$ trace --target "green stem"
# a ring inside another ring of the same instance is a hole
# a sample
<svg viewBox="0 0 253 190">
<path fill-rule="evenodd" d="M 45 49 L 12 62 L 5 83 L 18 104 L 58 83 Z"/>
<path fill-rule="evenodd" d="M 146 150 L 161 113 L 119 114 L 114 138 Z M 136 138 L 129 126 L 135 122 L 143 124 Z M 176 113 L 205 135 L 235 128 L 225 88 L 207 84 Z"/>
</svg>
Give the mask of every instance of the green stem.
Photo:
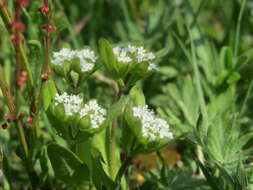
<svg viewBox="0 0 253 190">
<path fill-rule="evenodd" d="M 205 129 L 207 130 L 208 126 L 209 126 L 209 122 L 208 115 L 207 113 L 205 100 L 203 90 L 201 84 L 200 74 L 199 71 L 197 61 L 195 47 L 192 35 L 190 29 L 188 28 L 191 41 L 191 46 L 192 60 L 191 62 L 193 66 L 194 75 L 195 79 L 197 92 L 199 100 L 200 105 L 200 109 L 203 116 L 203 120 Z"/>
<path fill-rule="evenodd" d="M 116 129 L 118 124 L 117 117 L 113 120 L 110 133 L 109 142 L 109 156 L 108 154 L 109 171 L 111 178 L 114 179 L 116 172 L 116 159 L 115 155 L 116 149 Z M 119 90 L 116 94 L 116 98 L 115 102 L 117 103 L 120 100 L 122 93 L 120 89 Z"/>
<path fill-rule="evenodd" d="M 9 109 L 12 114 L 16 114 L 16 108 L 14 103 L 13 96 L 12 97 L 10 89 L 4 77 L 4 73 L 1 65 L 0 67 L 0 87 L 2 91 L 2 93 L 6 100 L 7 105 Z"/>
<path fill-rule="evenodd" d="M 29 156 L 29 151 L 28 146 L 25 135 L 24 130 L 22 123 L 18 117 L 17 114 L 16 107 L 14 103 L 14 100 L 9 87 L 4 77 L 4 73 L 2 68 L 0 65 L 0 88 L 6 101 L 6 103 L 8 107 L 10 112 L 15 115 L 15 118 L 14 123 L 17 128 L 18 135 L 22 152 L 24 156 L 25 166 L 26 168 L 34 190 L 36 186 L 36 183 L 34 183 L 35 173 L 32 166 L 32 163 Z"/>
<path fill-rule="evenodd" d="M 20 52 L 21 60 L 22 58 L 23 65 L 27 73 L 28 77 L 28 82 L 31 88 L 35 87 L 34 86 L 34 82 L 32 72 L 29 66 L 29 62 L 26 54 L 24 49 L 24 45 L 21 43 L 19 43 L 19 47 L 18 47 Z M 4 7 L 0 5 L 0 11 L 4 22 L 7 29 L 8 29 L 8 26 L 12 23 L 12 19 L 7 8 L 8 7 Z"/>
<path fill-rule="evenodd" d="M 31 68 L 30 68 L 28 59 L 24 49 L 24 47 L 22 43 L 19 43 L 19 46 L 20 54 L 23 64 L 24 68 L 27 73 L 29 86 L 33 89 L 34 87 L 34 82 L 32 73 Z"/>
<path fill-rule="evenodd" d="M 116 178 L 116 182 L 120 182 L 120 181 L 127 169 L 130 164 L 131 164 L 132 158 L 133 157 L 129 156 L 127 157 L 126 158 L 124 162 L 123 162 L 117 174 L 115 180 Z"/>
<path fill-rule="evenodd" d="M 1 3 L 0 7 L 0 11 L 3 18 L 3 21 L 9 25 L 10 23 L 11 25 L 12 20 L 10 15 L 8 9 L 2 5 L 3 1 L 1 0 L 0 1 L 0 5 Z"/>
<path fill-rule="evenodd" d="M 199 100 L 200 105 L 200 109 L 203 116 L 203 126 L 201 127 L 204 127 L 205 133 L 206 135 L 209 125 L 209 121 L 208 114 L 206 109 L 206 105 L 203 90 L 201 84 L 200 75 L 198 67 L 196 54 L 195 47 L 192 35 L 190 29 L 188 28 L 189 33 L 191 42 L 191 46 L 192 60 L 191 62 L 193 66 L 194 74 L 196 85 L 197 92 Z M 197 153 L 199 161 L 202 163 L 204 162 L 204 158 L 201 146 L 197 146 Z M 201 173 L 200 173 L 201 175 L 203 174 Z"/>
<path fill-rule="evenodd" d="M 236 34 L 235 41 L 234 54 L 236 57 L 238 53 L 239 41 L 240 36 L 241 24 L 242 18 L 246 3 L 247 0 L 243 0 L 242 5 L 240 9 L 239 15 L 237 23 Z"/>
<path fill-rule="evenodd" d="M 13 97 L 11 94 L 10 88 L 9 87 L 7 83 L 4 78 L 4 73 L 2 68 L 0 65 L 0 87 L 2 91 L 4 97 L 5 97 L 7 104 L 8 107 L 11 113 L 15 115 L 15 118 L 17 117 L 16 108 L 15 104 L 14 103 Z M 25 158 L 28 159 L 28 147 L 25 136 L 22 124 L 18 119 L 15 119 L 15 123 L 16 127 L 17 125 L 18 133 L 20 141 L 23 151 Z"/>
</svg>

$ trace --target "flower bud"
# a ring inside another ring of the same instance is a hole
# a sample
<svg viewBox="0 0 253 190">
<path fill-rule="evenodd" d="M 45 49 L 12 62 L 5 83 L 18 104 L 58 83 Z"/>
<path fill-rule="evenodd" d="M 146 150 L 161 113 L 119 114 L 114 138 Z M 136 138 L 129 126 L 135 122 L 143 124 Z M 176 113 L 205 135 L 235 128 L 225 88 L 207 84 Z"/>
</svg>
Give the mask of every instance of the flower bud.
<svg viewBox="0 0 253 190">
<path fill-rule="evenodd" d="M 45 13 L 49 12 L 49 7 L 48 7 L 44 4 L 40 6 L 38 10 L 40 12 Z"/>
<path fill-rule="evenodd" d="M 19 6 L 28 7 L 29 5 L 29 1 L 27 0 L 16 0 L 17 3 L 21 5 Z"/>
<path fill-rule="evenodd" d="M 51 32 L 57 30 L 57 28 L 58 27 L 54 26 L 49 25 L 51 26 L 43 25 L 42 24 L 41 29 L 48 31 L 49 32 Z"/>
<path fill-rule="evenodd" d="M 11 36 L 11 40 L 15 43 L 19 42 L 20 41 L 24 41 L 25 37 L 24 39 L 24 36 L 21 34 L 17 35 L 13 35 Z"/>
<path fill-rule="evenodd" d="M 8 124 L 7 123 L 3 123 L 2 125 L 2 129 L 7 129 L 8 128 Z"/>
<path fill-rule="evenodd" d="M 25 25 L 23 23 L 19 22 L 14 22 L 9 25 L 10 28 L 15 30 L 22 31 L 25 29 Z"/>
<path fill-rule="evenodd" d="M 33 118 L 31 117 L 29 117 L 26 122 L 30 125 L 34 124 L 33 123 Z"/>
</svg>

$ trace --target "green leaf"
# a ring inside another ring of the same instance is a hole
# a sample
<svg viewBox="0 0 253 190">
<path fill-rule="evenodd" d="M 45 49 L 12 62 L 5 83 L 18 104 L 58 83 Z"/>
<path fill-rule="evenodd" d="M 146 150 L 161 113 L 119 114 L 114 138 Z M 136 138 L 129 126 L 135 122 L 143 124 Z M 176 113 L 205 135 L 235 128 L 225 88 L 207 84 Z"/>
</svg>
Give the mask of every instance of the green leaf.
<svg viewBox="0 0 253 190">
<path fill-rule="evenodd" d="M 50 80 L 49 80 L 45 82 L 42 87 L 43 104 L 44 109 L 47 110 L 49 106 L 54 98 L 54 97 L 57 92 L 57 91 L 54 81 Z"/>
<path fill-rule="evenodd" d="M 229 84 L 233 84 L 237 82 L 241 77 L 239 73 L 235 72 L 233 72 L 229 77 L 227 80 L 228 85 Z"/>
<path fill-rule="evenodd" d="M 135 85 L 135 86 L 131 88 L 129 95 L 131 100 L 131 103 L 135 106 L 142 106 L 146 105 L 146 102 L 145 97 L 143 93 L 140 85 Z"/>
<path fill-rule="evenodd" d="M 99 42 L 100 50 L 100 55 L 104 64 L 105 67 L 108 71 L 112 78 L 117 79 L 119 78 L 118 74 L 119 75 L 117 66 L 117 62 L 113 52 L 113 50 L 110 44 L 107 40 L 103 39 L 102 38 Z"/>
<path fill-rule="evenodd" d="M 230 47 L 224 47 L 221 49 L 220 56 L 220 63 L 223 67 L 221 71 L 226 68 L 228 68 L 228 70 L 232 70 L 233 69 L 235 65 L 233 65 L 233 55 L 232 51 Z"/>
<path fill-rule="evenodd" d="M 167 55 L 169 51 L 169 48 L 165 47 L 167 48 L 164 48 L 160 50 L 157 52 L 156 53 L 156 58 L 161 58 Z"/>
<path fill-rule="evenodd" d="M 167 66 L 161 66 L 163 67 L 159 67 L 158 72 L 159 73 L 166 76 L 166 77 L 171 78 L 176 77 L 178 74 L 178 72 L 175 68 Z"/>
<path fill-rule="evenodd" d="M 11 190 L 12 188 L 13 190 L 12 185 L 12 180 L 13 182 L 12 177 L 11 168 L 10 168 L 8 160 L 5 154 L 3 157 L 2 165 L 3 163 L 3 169 L 2 167 L 4 175 L 6 178 L 9 184 Z"/>
<path fill-rule="evenodd" d="M 47 148 L 48 155 L 54 171 L 56 177 L 68 184 L 73 185 L 79 185 L 88 183 L 90 180 L 90 174 L 88 166 L 80 160 L 78 156 L 74 153 L 68 149 L 59 145 L 55 144 L 49 144 Z"/>
<path fill-rule="evenodd" d="M 204 174 L 207 180 L 207 182 L 214 190 L 218 190 L 221 189 L 218 184 L 215 178 L 210 170 L 204 166 L 201 162 L 197 161 L 197 162 Z"/>
<path fill-rule="evenodd" d="M 106 127 L 107 126 L 112 122 L 114 118 L 120 114 L 124 109 L 124 108 L 127 103 L 129 99 L 129 97 L 127 96 L 125 96 L 121 98 L 120 101 L 113 105 L 111 107 L 108 112 L 107 119 L 105 122 Z"/>
<path fill-rule="evenodd" d="M 106 186 L 108 190 L 110 189 L 111 190 L 115 189 L 117 185 L 116 184 L 116 183 L 111 180 L 106 173 L 103 168 L 102 163 L 102 157 L 98 150 L 94 149 L 93 150 L 92 154 L 93 160 L 92 159 L 93 165 L 93 171 L 92 176 L 94 184 L 98 190 L 101 190 L 105 189 Z"/>
</svg>

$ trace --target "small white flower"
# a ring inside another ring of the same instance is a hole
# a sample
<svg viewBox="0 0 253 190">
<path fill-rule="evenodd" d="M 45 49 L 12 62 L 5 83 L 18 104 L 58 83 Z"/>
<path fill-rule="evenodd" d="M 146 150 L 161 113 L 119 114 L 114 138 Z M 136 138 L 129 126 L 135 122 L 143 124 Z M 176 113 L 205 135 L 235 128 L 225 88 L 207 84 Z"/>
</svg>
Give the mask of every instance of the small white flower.
<svg viewBox="0 0 253 190">
<path fill-rule="evenodd" d="M 148 67 L 149 72 L 150 71 L 155 70 L 157 70 L 157 65 L 153 63 L 150 63 Z"/>
<path fill-rule="evenodd" d="M 95 52 L 88 49 L 83 49 L 85 50 L 78 51 L 76 52 L 76 56 L 79 58 L 81 67 L 81 71 L 84 72 L 90 71 L 94 68 L 96 60 L 97 60 L 97 57 L 95 56 Z"/>
<path fill-rule="evenodd" d="M 99 128 L 99 127 L 105 120 L 106 110 L 99 106 L 96 100 L 92 100 L 87 103 L 88 104 L 82 105 L 84 104 L 82 99 L 77 95 L 68 95 L 65 91 L 64 93 L 60 95 L 57 93 L 55 97 L 55 103 L 56 107 L 58 104 L 63 104 L 65 113 L 67 116 L 71 116 L 75 113 L 77 113 L 82 119 L 84 116 L 88 116 L 90 118 L 91 122 L 91 128 Z"/>
<path fill-rule="evenodd" d="M 157 66 L 153 63 L 151 63 L 156 57 L 154 53 L 152 52 L 147 52 L 144 48 L 143 46 L 135 46 L 129 45 L 125 48 L 122 48 L 117 46 L 113 48 L 113 52 L 119 62 L 122 62 L 127 63 L 131 62 L 133 58 L 138 61 L 136 63 L 147 62 L 150 64 L 148 68 L 149 72 L 150 70 L 154 70 L 156 67 Z"/>
<path fill-rule="evenodd" d="M 127 48 L 125 48 L 115 47 L 114 49 L 113 47 L 113 52 L 116 57 L 117 55 L 117 60 L 120 62 L 128 63 L 132 61 L 131 57 L 130 57 L 126 54 L 128 53 Z"/>
<path fill-rule="evenodd" d="M 146 106 L 141 106 L 133 107 L 133 115 L 141 120 L 142 128 L 142 134 L 143 136 L 148 138 L 151 141 L 153 141 L 165 138 L 173 138 L 173 134 L 170 131 L 170 127 L 165 120 L 155 117 L 154 112 L 148 108 L 147 104 Z"/>
<path fill-rule="evenodd" d="M 77 50 L 70 50 L 66 48 L 64 48 L 58 52 L 54 52 L 53 55 L 53 57 L 52 64 L 61 66 L 67 61 L 71 61 L 77 58 L 80 60 L 81 72 L 85 72 L 90 71 L 94 68 L 96 60 L 99 57 L 95 56 L 95 52 L 89 49 Z"/>
<path fill-rule="evenodd" d="M 97 104 L 96 100 L 91 100 L 81 109 L 80 114 L 80 118 L 85 117 L 83 116 L 88 116 L 90 118 L 91 122 L 91 127 L 95 129 L 100 127 L 99 126 L 105 121 L 106 110 L 101 107 Z"/>
<path fill-rule="evenodd" d="M 70 116 L 74 114 L 75 113 L 79 113 L 81 107 L 80 107 L 83 101 L 79 96 L 75 95 L 68 95 L 68 94 L 64 92 L 62 95 L 60 95 L 57 93 L 55 97 L 55 105 L 62 104 L 63 104 L 66 115 Z"/>
<path fill-rule="evenodd" d="M 63 65 L 65 61 L 71 61 L 75 56 L 75 52 L 66 48 L 64 48 L 58 52 L 54 52 L 53 55 L 53 57 L 52 64 L 57 65 L 63 66 L 61 65 Z"/>
</svg>

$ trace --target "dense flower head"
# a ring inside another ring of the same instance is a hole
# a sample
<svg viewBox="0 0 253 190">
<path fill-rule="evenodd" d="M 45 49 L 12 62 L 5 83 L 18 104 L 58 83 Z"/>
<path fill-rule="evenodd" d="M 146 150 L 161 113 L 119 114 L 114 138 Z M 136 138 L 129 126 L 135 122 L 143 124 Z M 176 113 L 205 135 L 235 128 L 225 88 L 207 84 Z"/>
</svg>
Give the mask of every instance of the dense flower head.
<svg viewBox="0 0 253 190">
<path fill-rule="evenodd" d="M 85 105 L 81 97 L 77 95 L 69 95 L 65 92 L 66 93 L 60 94 L 62 95 L 56 94 L 55 99 L 55 103 L 56 107 L 58 104 L 63 104 L 65 113 L 68 116 L 72 116 L 73 114 L 77 114 L 80 118 L 80 119 L 86 116 L 88 116 L 90 120 L 91 126 L 91 128 L 95 129 L 100 127 L 99 126 L 105 121 L 106 110 L 101 107 L 97 102 L 96 100 L 91 100 L 86 104 Z"/>
<path fill-rule="evenodd" d="M 148 70 L 151 70 L 156 69 L 156 65 L 152 62 L 156 57 L 154 53 L 153 52 L 149 52 L 142 46 L 137 46 L 129 45 L 126 47 L 121 47 L 117 46 L 113 48 L 113 52 L 119 62 L 121 62 L 128 63 L 134 61 L 132 60 L 136 60 L 137 63 L 145 62 L 149 62 L 149 65 Z"/>
<path fill-rule="evenodd" d="M 97 57 L 95 54 L 95 52 L 89 49 L 77 50 L 70 50 L 66 48 L 64 48 L 58 52 L 54 52 L 53 55 L 53 57 L 52 64 L 62 66 L 67 61 L 71 61 L 77 58 L 80 60 L 81 72 L 85 72 L 90 71 L 94 68 Z"/>
<path fill-rule="evenodd" d="M 80 116 L 81 118 L 87 115 L 88 115 L 91 121 L 91 125 L 94 129 L 99 127 L 105 120 L 106 110 L 101 107 L 97 104 L 96 100 L 91 100 L 82 108 L 80 112 Z"/>
<path fill-rule="evenodd" d="M 147 104 L 146 106 L 141 106 L 133 107 L 133 113 L 134 117 L 136 117 L 141 120 L 142 130 L 142 134 L 143 136 L 148 138 L 151 141 L 153 141 L 165 138 L 173 138 L 173 134 L 170 131 L 170 127 L 165 120 L 155 117 L 155 115 L 153 111 L 149 109 L 148 108 Z"/>
<path fill-rule="evenodd" d="M 68 95 L 68 94 L 64 92 L 64 93 L 60 95 L 57 93 L 55 97 L 55 105 L 57 106 L 59 104 L 63 104 L 66 115 L 70 116 L 74 114 L 74 113 L 78 113 L 80 110 L 80 104 L 84 101 L 77 95 Z"/>
</svg>

